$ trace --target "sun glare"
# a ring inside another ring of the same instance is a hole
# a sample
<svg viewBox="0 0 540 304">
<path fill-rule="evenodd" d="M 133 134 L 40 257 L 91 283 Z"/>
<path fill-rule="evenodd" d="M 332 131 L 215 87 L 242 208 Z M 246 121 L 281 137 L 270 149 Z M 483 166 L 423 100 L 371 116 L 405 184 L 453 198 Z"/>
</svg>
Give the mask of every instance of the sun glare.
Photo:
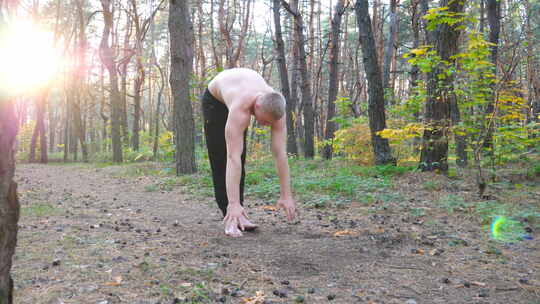
<svg viewBox="0 0 540 304">
<path fill-rule="evenodd" d="M 9 95 L 16 95 L 26 93 L 30 91 L 38 89 L 53 81 L 59 70 L 61 61 L 59 51 L 53 47 L 53 37 L 51 33 L 42 30 L 30 23 L 15 23 L 8 26 L 4 31 L 0 37 L 0 77 L 0 86 L 3 93 Z"/>
</svg>

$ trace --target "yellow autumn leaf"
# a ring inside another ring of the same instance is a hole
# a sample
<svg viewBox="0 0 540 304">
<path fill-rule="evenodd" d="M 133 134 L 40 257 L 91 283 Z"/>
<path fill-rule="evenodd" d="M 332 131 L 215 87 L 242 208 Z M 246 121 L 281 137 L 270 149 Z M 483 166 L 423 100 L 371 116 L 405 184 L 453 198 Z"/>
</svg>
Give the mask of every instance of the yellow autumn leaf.
<svg viewBox="0 0 540 304">
<path fill-rule="evenodd" d="M 263 304 L 265 301 L 265 296 L 263 292 L 261 291 L 257 291 L 255 296 L 248 298 L 243 298 L 242 301 L 243 304 Z"/>
<path fill-rule="evenodd" d="M 122 276 L 115 276 L 114 278 L 113 276 L 113 281 L 105 283 L 104 285 L 109 286 L 117 286 L 121 285 L 123 279 Z"/>
<path fill-rule="evenodd" d="M 358 233 L 353 231 L 347 230 L 342 230 L 334 233 L 333 236 L 338 237 L 346 236 L 350 236 L 357 235 Z"/>
<path fill-rule="evenodd" d="M 268 205 L 266 206 L 264 206 L 261 208 L 267 211 L 277 211 L 278 209 L 277 207 Z"/>
</svg>

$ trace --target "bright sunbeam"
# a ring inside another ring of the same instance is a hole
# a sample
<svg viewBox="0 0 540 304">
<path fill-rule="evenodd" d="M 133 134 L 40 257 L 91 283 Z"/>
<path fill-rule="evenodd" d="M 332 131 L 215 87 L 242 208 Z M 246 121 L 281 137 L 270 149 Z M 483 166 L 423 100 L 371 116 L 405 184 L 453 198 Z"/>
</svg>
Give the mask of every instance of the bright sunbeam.
<svg viewBox="0 0 540 304">
<path fill-rule="evenodd" d="M 53 47 L 53 37 L 51 33 L 39 29 L 29 22 L 15 22 L 4 29 L 0 37 L 0 82 L 0 87 L 2 95 L 7 95 L 12 96 L 22 94 L 42 87 L 53 81 L 59 70 L 61 61 L 59 51 Z"/>
</svg>

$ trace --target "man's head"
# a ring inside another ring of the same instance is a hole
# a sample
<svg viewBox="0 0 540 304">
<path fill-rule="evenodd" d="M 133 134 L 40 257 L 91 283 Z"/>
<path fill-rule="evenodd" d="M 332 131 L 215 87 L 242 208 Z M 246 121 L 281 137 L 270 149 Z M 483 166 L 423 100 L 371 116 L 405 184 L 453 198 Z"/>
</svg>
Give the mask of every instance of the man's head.
<svg viewBox="0 0 540 304">
<path fill-rule="evenodd" d="M 285 113 L 286 103 L 283 95 L 277 92 L 269 92 L 271 93 L 266 93 L 258 97 L 255 103 L 254 114 L 258 122 L 263 125 L 269 125 L 278 120 L 282 118 Z"/>
</svg>

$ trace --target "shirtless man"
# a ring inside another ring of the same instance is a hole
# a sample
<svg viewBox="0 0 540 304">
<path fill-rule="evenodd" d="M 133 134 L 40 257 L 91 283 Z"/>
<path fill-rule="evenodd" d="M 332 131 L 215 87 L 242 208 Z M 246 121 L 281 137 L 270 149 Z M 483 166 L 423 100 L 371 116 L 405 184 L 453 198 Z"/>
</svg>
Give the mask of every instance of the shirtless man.
<svg viewBox="0 0 540 304">
<path fill-rule="evenodd" d="M 210 83 L 202 98 L 202 104 L 205 135 L 213 178 L 213 182 L 216 201 L 224 216 L 223 221 L 226 235 L 234 237 L 243 236 L 242 231 L 254 230 L 258 226 L 250 222 L 243 206 L 243 200 L 245 172 L 244 168 L 246 152 L 246 135 L 252 114 L 260 125 L 271 126 L 271 145 L 280 182 L 280 196 L 276 207 L 284 209 L 288 219 L 292 221 L 296 215 L 296 209 L 291 190 L 289 169 L 286 150 L 286 139 L 285 100 L 281 94 L 272 89 L 258 73 L 250 69 L 239 68 L 222 71 Z"/>
</svg>

